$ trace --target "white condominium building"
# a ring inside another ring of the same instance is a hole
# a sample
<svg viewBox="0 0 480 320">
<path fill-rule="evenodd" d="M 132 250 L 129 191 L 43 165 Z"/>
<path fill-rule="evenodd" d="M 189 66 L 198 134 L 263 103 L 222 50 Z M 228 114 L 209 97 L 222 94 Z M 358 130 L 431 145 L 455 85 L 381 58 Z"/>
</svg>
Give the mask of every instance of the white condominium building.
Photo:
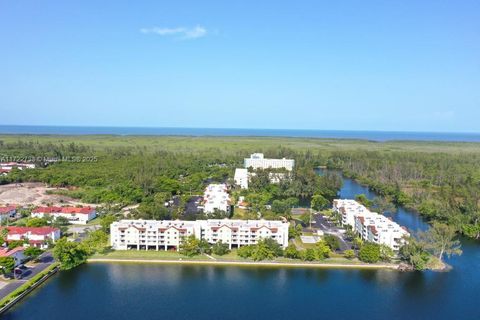
<svg viewBox="0 0 480 320">
<path fill-rule="evenodd" d="M 206 187 L 204 194 L 203 205 L 203 211 L 208 214 L 209 213 L 214 213 L 215 209 L 226 212 L 230 212 L 231 201 L 226 184 L 211 184 Z"/>
<path fill-rule="evenodd" d="M 199 238 L 201 233 L 199 224 L 194 221 L 178 221 L 180 220 L 170 221 L 142 220 L 120 220 L 122 221 L 112 223 L 110 227 L 111 239 L 112 248 L 117 250 L 138 249 L 143 249 L 147 250 L 151 249 L 158 250 L 178 249 L 182 238 L 192 235 Z"/>
<path fill-rule="evenodd" d="M 244 158 L 244 167 L 247 168 L 251 167 L 254 169 L 283 168 L 289 171 L 293 170 L 295 164 L 295 160 L 291 159 L 281 158 L 283 159 L 272 159 L 264 158 L 263 153 L 255 153 L 251 154 L 250 158 Z"/>
<path fill-rule="evenodd" d="M 252 220 L 241 220 L 219 219 L 219 220 L 175 221 L 133 220 L 124 220 L 112 223 L 110 227 L 111 233 L 111 244 L 113 249 L 118 250 L 139 249 L 146 250 L 164 250 L 173 249 L 178 250 L 183 237 L 193 235 L 199 239 L 205 239 L 208 243 L 213 244 L 221 241 L 228 244 L 230 248 L 253 244 L 256 244 L 261 238 L 271 238 L 278 242 L 282 247 L 288 247 L 288 233 L 289 223 L 280 221 Z"/>
<path fill-rule="evenodd" d="M 354 227 L 355 223 L 355 215 L 361 213 L 370 212 L 367 208 L 354 200 L 348 199 L 335 199 L 333 202 L 333 209 L 336 211 L 341 213 L 342 221 L 342 225 L 349 225 Z"/>
<path fill-rule="evenodd" d="M 378 213 L 369 211 L 366 207 L 353 200 L 340 200 L 338 199 L 333 201 L 333 209 L 338 212 L 341 213 L 343 225 L 350 225 L 356 233 L 360 235 L 363 240 L 380 244 L 384 244 L 388 246 L 394 251 L 398 251 L 404 242 L 404 236 L 408 236 L 410 235 L 406 229 L 388 218 Z"/>
<path fill-rule="evenodd" d="M 288 246 L 288 234 L 289 224 L 288 222 L 264 220 L 241 220 L 219 219 L 209 219 L 211 220 L 196 221 L 201 224 L 201 238 L 212 244 L 221 240 L 224 243 L 228 243 L 230 248 L 234 247 L 238 247 L 246 245 L 255 244 L 262 238 L 272 238 L 284 248 Z"/>
<path fill-rule="evenodd" d="M 234 178 L 235 184 L 239 186 L 243 189 L 248 189 L 249 175 L 248 170 L 243 168 L 236 168 L 235 171 Z"/>
</svg>

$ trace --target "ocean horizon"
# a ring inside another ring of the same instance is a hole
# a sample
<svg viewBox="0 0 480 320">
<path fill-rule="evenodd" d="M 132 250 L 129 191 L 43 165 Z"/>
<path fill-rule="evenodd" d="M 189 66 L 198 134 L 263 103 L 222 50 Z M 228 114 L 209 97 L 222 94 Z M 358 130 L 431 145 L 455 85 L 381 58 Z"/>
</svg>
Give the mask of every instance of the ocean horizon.
<svg viewBox="0 0 480 320">
<path fill-rule="evenodd" d="M 272 137 L 312 138 L 335 139 L 354 139 L 376 141 L 380 142 L 389 141 L 433 141 L 456 142 L 480 142 L 480 133 L 458 132 L 423 132 L 401 131 L 335 130 L 291 129 L 253 129 L 231 128 L 208 128 L 154 127 L 120 127 L 98 126 L 58 126 L 14 125 L 0 125 L 0 134 L 15 135 L 136 135 L 159 136 L 211 136 Z"/>
</svg>

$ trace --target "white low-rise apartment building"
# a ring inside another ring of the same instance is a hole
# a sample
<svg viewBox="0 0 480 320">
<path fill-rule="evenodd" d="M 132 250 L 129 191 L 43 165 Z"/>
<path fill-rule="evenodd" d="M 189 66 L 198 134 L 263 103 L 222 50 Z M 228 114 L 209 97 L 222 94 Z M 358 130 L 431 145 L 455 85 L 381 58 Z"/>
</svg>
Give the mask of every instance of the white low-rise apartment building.
<svg viewBox="0 0 480 320">
<path fill-rule="evenodd" d="M 177 220 L 173 221 L 141 220 L 120 220 L 122 221 L 112 223 L 110 227 L 111 239 L 112 248 L 118 250 L 136 249 L 138 250 L 142 249 L 147 250 L 151 249 L 158 250 L 178 249 L 182 238 L 192 235 L 200 239 L 201 234 L 200 225 L 195 221 L 181 221 Z"/>
<path fill-rule="evenodd" d="M 284 248 L 288 246 L 288 233 L 289 223 L 280 221 L 270 220 L 241 220 L 219 219 L 212 219 L 208 220 L 198 220 L 197 222 L 201 224 L 201 238 L 212 244 L 221 241 L 228 244 L 230 248 L 234 247 L 238 247 L 246 245 L 255 244 L 261 239 L 266 238 L 272 238 Z"/>
<path fill-rule="evenodd" d="M 203 211 L 207 214 L 212 213 L 216 210 L 222 211 L 228 213 L 229 213 L 231 209 L 231 201 L 230 197 L 228 193 L 228 189 L 226 184 L 211 184 L 206 187 L 204 194 L 203 203 Z"/>
<path fill-rule="evenodd" d="M 395 251 L 398 251 L 404 242 L 404 237 L 410 235 L 406 229 L 390 219 L 378 213 L 369 211 L 366 207 L 354 200 L 344 199 L 338 199 L 333 201 L 333 209 L 341 214 L 342 218 L 342 225 L 350 225 L 356 233 L 360 235 L 363 240 L 386 245 Z"/>
<path fill-rule="evenodd" d="M 95 208 L 89 207 L 55 207 L 51 206 L 49 207 L 38 207 L 32 211 L 31 216 L 34 217 L 42 218 L 47 216 L 51 216 L 55 219 L 59 217 L 65 218 L 72 224 L 86 224 L 97 216 Z"/>
<path fill-rule="evenodd" d="M 370 212 L 366 207 L 354 200 L 348 199 L 335 199 L 333 202 L 333 209 L 341 214 L 342 220 L 342 225 L 348 225 L 354 227 L 355 223 L 355 215 L 362 213 Z"/>
<path fill-rule="evenodd" d="M 145 250 L 166 250 L 173 249 L 178 250 L 181 242 L 183 238 L 192 235 L 199 239 L 205 239 L 208 243 L 213 244 L 221 241 L 228 244 L 230 248 L 253 244 L 264 238 L 271 238 L 278 242 L 282 247 L 288 246 L 288 233 L 289 223 L 280 221 L 251 220 L 210 219 L 212 220 L 181 221 L 179 220 L 172 221 L 140 220 L 122 220 L 118 222 L 114 222 L 110 227 L 111 233 L 111 245 L 114 250 L 126 250 L 130 249 Z"/>
<path fill-rule="evenodd" d="M 275 169 L 280 168 L 284 168 L 289 171 L 293 170 L 295 164 L 295 160 L 291 159 L 281 158 L 283 159 L 274 159 L 264 158 L 264 153 L 255 153 L 251 154 L 250 158 L 244 158 L 244 168 L 248 168 L 252 167 L 254 169 L 266 169 L 271 168 Z"/>
<path fill-rule="evenodd" d="M 244 168 L 237 168 L 235 169 L 234 180 L 235 184 L 239 186 L 243 189 L 248 189 L 249 175 L 248 170 Z"/>
<path fill-rule="evenodd" d="M 13 226 L 9 227 L 5 227 L 8 231 L 6 242 L 17 241 L 26 241 L 32 246 L 38 247 L 44 249 L 48 248 L 48 243 L 51 242 L 53 243 L 59 239 L 61 235 L 60 229 L 52 227 L 44 226 L 46 227 L 22 227 Z M 0 230 L 4 230 L 1 227 Z"/>
</svg>

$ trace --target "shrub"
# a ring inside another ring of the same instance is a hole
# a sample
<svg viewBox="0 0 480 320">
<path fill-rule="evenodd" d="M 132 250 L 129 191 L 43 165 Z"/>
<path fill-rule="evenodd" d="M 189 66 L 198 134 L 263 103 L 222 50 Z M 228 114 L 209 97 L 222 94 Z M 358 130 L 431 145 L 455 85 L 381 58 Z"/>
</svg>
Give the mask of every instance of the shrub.
<svg viewBox="0 0 480 320">
<path fill-rule="evenodd" d="M 212 248 L 212 252 L 217 255 L 224 255 L 230 252 L 229 245 L 226 243 L 222 243 L 222 241 L 220 241 L 215 244 L 214 244 Z"/>
<path fill-rule="evenodd" d="M 340 248 L 340 243 L 339 239 L 336 236 L 328 234 L 324 236 L 323 239 L 330 248 L 333 252 L 334 251 Z"/>
<path fill-rule="evenodd" d="M 246 245 L 248 246 L 243 246 L 241 247 L 237 250 L 237 254 L 238 256 L 243 258 L 247 258 L 251 257 L 253 250 L 253 245 Z"/>
<path fill-rule="evenodd" d="M 299 258 L 299 252 L 296 247 L 295 245 L 291 244 L 285 249 L 284 254 L 284 256 L 287 258 L 295 259 Z"/>
<path fill-rule="evenodd" d="M 355 258 L 355 254 L 354 250 L 350 250 L 352 249 L 348 250 L 345 250 L 344 253 L 344 257 L 348 259 L 352 259 Z"/>
<path fill-rule="evenodd" d="M 300 252 L 300 258 L 304 261 L 314 261 L 316 258 L 316 253 L 314 249 L 312 249 L 310 248 Z"/>
<path fill-rule="evenodd" d="M 316 243 L 314 251 L 315 251 L 317 259 L 322 260 L 329 257 L 331 253 L 331 249 L 330 248 L 326 242 L 322 240 L 320 240 L 320 241 Z"/>
<path fill-rule="evenodd" d="M 377 244 L 371 243 L 365 243 L 361 248 L 359 254 L 359 259 L 364 262 L 371 263 L 375 263 L 379 261 L 380 259 L 380 248 Z"/>
</svg>

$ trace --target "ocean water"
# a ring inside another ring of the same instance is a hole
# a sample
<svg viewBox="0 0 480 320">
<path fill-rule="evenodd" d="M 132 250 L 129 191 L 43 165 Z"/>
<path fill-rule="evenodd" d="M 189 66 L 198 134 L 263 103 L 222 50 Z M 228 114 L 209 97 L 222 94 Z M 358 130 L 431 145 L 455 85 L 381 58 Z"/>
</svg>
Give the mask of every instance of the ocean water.
<svg viewBox="0 0 480 320">
<path fill-rule="evenodd" d="M 480 142 L 480 133 L 452 133 L 430 132 L 406 132 L 384 131 L 352 131 L 330 130 L 301 130 L 279 129 L 245 129 L 223 128 L 165 128 L 145 127 L 99 127 L 77 126 L 24 126 L 0 125 L 0 134 L 38 134 L 61 135 L 90 135 L 97 134 L 120 135 L 155 135 L 164 136 L 168 135 L 195 136 L 254 136 L 287 137 L 323 138 L 346 139 L 358 139 L 376 141 L 402 140 L 409 141 L 439 141 Z"/>
</svg>

